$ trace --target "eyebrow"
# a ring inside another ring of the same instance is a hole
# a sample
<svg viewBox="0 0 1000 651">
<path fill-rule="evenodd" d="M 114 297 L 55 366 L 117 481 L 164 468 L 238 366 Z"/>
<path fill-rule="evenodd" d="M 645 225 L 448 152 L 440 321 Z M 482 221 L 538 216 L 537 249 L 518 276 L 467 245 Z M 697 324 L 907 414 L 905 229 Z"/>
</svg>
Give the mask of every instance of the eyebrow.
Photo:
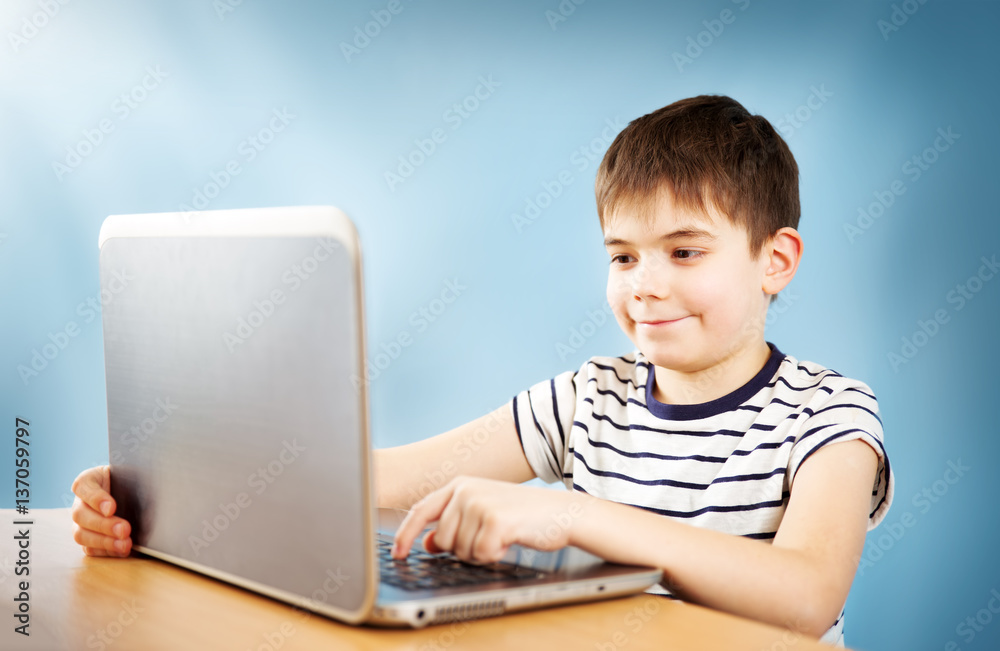
<svg viewBox="0 0 1000 651">
<path fill-rule="evenodd" d="M 658 241 L 662 241 L 678 239 L 696 239 L 710 241 L 717 239 L 715 235 L 707 231 L 701 229 L 689 227 L 685 227 L 661 236 Z M 604 240 L 605 247 L 621 245 L 631 245 L 632 243 L 622 239 L 609 237 Z"/>
</svg>

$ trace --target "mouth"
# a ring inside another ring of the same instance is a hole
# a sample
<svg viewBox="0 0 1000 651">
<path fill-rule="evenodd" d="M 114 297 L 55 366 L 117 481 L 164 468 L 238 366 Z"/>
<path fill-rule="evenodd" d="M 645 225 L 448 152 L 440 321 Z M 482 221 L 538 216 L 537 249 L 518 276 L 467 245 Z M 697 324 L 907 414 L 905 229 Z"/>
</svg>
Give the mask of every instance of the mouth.
<svg viewBox="0 0 1000 651">
<path fill-rule="evenodd" d="M 650 328 L 661 327 L 666 327 L 680 322 L 687 318 L 686 316 L 670 320 L 651 320 L 637 321 L 637 325 Z"/>
</svg>

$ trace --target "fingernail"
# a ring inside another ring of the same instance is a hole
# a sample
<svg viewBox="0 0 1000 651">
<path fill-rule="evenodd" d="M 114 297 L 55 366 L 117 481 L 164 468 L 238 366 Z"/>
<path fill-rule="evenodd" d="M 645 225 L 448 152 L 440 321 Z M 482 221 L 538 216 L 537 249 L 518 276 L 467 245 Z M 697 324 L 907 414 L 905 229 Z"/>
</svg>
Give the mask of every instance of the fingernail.
<svg viewBox="0 0 1000 651">
<path fill-rule="evenodd" d="M 105 501 L 101 503 L 100 508 L 101 512 L 106 516 L 110 515 L 112 511 L 112 503 L 109 501 Z"/>
<path fill-rule="evenodd" d="M 115 549 L 120 552 L 124 552 L 126 548 L 126 542 L 123 540 L 115 540 L 114 545 Z"/>
<path fill-rule="evenodd" d="M 113 532 L 116 538 L 123 538 L 124 532 L 124 525 L 121 523 L 117 523 L 113 528 Z"/>
</svg>

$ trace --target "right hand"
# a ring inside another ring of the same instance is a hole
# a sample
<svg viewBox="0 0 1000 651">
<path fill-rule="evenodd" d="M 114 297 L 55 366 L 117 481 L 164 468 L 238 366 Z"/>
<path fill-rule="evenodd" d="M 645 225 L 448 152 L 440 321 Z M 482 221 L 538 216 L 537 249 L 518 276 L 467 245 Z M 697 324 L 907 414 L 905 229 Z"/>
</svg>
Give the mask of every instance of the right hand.
<svg viewBox="0 0 1000 651">
<path fill-rule="evenodd" d="M 74 540 L 83 547 L 87 556 L 127 557 L 132 547 L 130 523 L 123 518 L 114 516 L 116 508 L 116 502 L 110 494 L 110 466 L 105 465 L 88 469 L 80 473 L 73 483 L 72 490 L 76 496 L 71 511 L 75 525 Z"/>
</svg>

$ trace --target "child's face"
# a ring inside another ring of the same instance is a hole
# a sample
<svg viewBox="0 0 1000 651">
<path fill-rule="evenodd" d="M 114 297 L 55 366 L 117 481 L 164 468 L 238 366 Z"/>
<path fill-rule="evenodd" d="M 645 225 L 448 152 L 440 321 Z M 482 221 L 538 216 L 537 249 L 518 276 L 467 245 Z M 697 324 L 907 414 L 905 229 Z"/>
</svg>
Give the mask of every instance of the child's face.
<svg viewBox="0 0 1000 651">
<path fill-rule="evenodd" d="M 764 255 L 755 260 L 750 257 L 747 233 L 713 209 L 711 218 L 675 207 L 670 191 L 662 191 L 655 204 L 652 218 L 647 227 L 631 210 L 621 210 L 607 220 L 604 233 L 610 260 L 607 298 L 620 326 L 633 343 L 653 365 L 683 372 L 700 371 L 759 347 L 762 342 L 768 295 L 761 288 L 769 257 Z"/>
</svg>

